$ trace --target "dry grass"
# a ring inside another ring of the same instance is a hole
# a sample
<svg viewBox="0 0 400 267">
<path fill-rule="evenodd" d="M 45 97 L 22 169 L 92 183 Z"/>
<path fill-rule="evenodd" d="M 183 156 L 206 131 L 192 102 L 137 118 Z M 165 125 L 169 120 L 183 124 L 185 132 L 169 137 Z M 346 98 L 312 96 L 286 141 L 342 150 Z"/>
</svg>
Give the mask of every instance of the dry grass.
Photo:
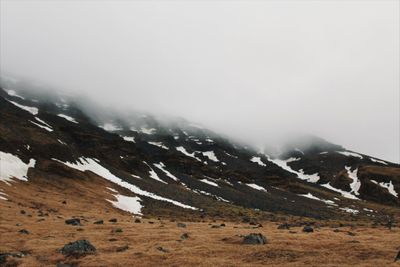
<svg viewBox="0 0 400 267">
<path fill-rule="evenodd" d="M 332 227 L 317 228 L 313 234 L 302 233 L 300 226 L 289 230 L 278 230 L 275 222 L 262 222 L 263 228 L 252 229 L 250 225 L 226 221 L 226 227 L 212 229 L 210 224 L 218 224 L 222 222 L 187 222 L 187 228 L 177 228 L 176 222 L 166 219 L 142 219 L 142 223 L 134 223 L 132 216 L 113 208 L 104 198 L 113 199 L 106 186 L 114 187 L 122 193 L 122 189 L 118 188 L 104 180 L 88 180 L 82 181 L 71 179 L 64 184 L 37 180 L 29 182 L 20 182 L 16 185 L 10 186 L 0 183 L 0 188 L 6 192 L 10 201 L 0 200 L 0 252 L 28 252 L 24 258 L 9 258 L 9 266 L 55 266 L 56 262 L 76 263 L 80 266 L 266 266 L 400 266 L 393 260 L 400 248 L 400 229 L 395 227 L 392 231 L 382 228 L 373 228 L 365 226 L 349 227 L 341 227 L 339 232 L 334 232 Z M 65 257 L 57 250 L 67 243 L 79 239 L 88 239 L 97 249 L 98 253 L 77 259 Z M 244 235 L 252 232 L 265 234 L 269 244 L 256 246 L 241 244 L 241 238 L 237 235 Z M 65 224 L 64 220 L 78 215 L 83 221 L 83 226 L 70 226 Z M 123 233 L 111 233 L 114 228 L 122 228 Z M 29 235 L 17 233 L 21 229 L 28 229 Z M 184 233 L 188 233 L 190 238 L 183 240 L 179 237 Z M 92 224 L 99 219 L 104 219 L 104 225 Z M 117 224 L 107 222 L 112 218 L 118 218 Z M 127 250 L 118 252 L 123 246 L 128 246 Z M 156 247 L 162 247 L 169 252 L 160 251 Z M 354 232 L 356 236 L 349 236 L 348 231 Z M 61 204 L 64 199 L 68 204 Z M 21 214 L 21 209 L 27 213 Z M 46 215 L 40 216 L 40 211 Z M 113 237 L 117 241 L 110 241 Z"/>
</svg>

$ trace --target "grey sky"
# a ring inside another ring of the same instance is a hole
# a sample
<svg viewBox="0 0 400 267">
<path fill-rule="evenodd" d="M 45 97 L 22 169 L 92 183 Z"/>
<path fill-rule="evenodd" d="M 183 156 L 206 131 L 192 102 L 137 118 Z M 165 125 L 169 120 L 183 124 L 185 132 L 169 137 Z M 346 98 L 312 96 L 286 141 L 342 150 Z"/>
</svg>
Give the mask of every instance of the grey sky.
<svg viewBox="0 0 400 267">
<path fill-rule="evenodd" d="M 140 109 L 180 116 L 201 123 L 215 130 L 256 143 L 272 140 L 284 132 L 311 133 L 359 152 L 399 162 L 399 122 L 399 1 L 215 1 L 37 1 L 1 1 L 0 71 L 29 77 L 75 92 L 83 92 L 102 103 L 122 107 Z"/>
</svg>

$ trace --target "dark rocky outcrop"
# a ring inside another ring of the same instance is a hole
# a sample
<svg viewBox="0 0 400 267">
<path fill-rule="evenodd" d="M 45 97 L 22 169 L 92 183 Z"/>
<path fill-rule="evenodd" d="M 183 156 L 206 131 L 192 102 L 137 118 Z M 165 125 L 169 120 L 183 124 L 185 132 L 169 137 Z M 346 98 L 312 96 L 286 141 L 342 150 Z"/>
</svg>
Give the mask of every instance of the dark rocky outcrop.
<svg viewBox="0 0 400 267">
<path fill-rule="evenodd" d="M 263 245 L 267 243 L 267 238 L 263 235 L 260 233 L 251 233 L 251 234 L 244 236 L 243 240 L 243 244 L 256 245 Z"/>
<path fill-rule="evenodd" d="M 67 244 L 62 248 L 60 250 L 61 253 L 66 256 L 72 256 L 77 258 L 80 257 L 84 256 L 88 254 L 92 254 L 96 252 L 96 248 L 87 240 L 76 240 L 78 241 L 71 242 Z"/>
</svg>

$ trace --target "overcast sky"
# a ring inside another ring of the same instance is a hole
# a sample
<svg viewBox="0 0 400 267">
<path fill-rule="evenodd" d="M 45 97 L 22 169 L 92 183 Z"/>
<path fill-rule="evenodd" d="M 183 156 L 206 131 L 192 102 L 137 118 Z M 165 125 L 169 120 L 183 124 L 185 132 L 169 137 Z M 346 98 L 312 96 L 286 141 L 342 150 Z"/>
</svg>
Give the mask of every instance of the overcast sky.
<svg viewBox="0 0 400 267">
<path fill-rule="evenodd" d="M 0 72 L 30 77 L 73 92 L 83 92 L 101 103 L 121 107 L 149 110 L 153 112 L 181 116 L 229 135 L 257 143 L 268 141 L 285 132 L 314 134 L 353 150 L 399 163 L 400 138 L 399 83 L 399 1 L 213 1 L 100 1 L 1 1 Z"/>
</svg>

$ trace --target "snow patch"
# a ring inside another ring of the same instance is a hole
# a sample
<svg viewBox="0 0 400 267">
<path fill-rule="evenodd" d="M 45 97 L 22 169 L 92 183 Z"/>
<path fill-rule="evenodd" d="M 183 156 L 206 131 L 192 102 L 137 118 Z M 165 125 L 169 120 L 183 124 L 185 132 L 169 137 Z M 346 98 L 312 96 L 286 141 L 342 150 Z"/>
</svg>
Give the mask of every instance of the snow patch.
<svg viewBox="0 0 400 267">
<path fill-rule="evenodd" d="M 123 139 L 126 141 L 135 143 L 135 138 L 133 137 L 123 136 Z"/>
<path fill-rule="evenodd" d="M 105 129 L 104 130 L 112 132 L 113 131 L 118 131 L 122 130 L 122 128 L 111 123 L 106 123 L 103 125 L 98 127 Z"/>
<path fill-rule="evenodd" d="M 219 187 L 219 185 L 217 183 L 210 181 L 206 179 L 201 179 L 200 181 L 207 184 L 217 187 Z"/>
<path fill-rule="evenodd" d="M 141 199 L 138 197 L 134 197 L 117 194 L 113 196 L 118 200 L 116 201 L 106 200 L 113 204 L 113 206 L 117 208 L 128 212 L 134 214 L 138 215 L 142 215 L 141 211 L 142 207 L 141 202 L 140 204 Z"/>
<path fill-rule="evenodd" d="M 340 189 L 335 188 L 328 183 L 326 184 L 325 184 L 320 185 L 326 188 L 339 193 L 344 197 L 349 199 L 358 200 L 360 199 L 358 198 L 354 195 L 349 192 L 344 191 Z"/>
<path fill-rule="evenodd" d="M 386 165 L 388 165 L 388 163 L 384 161 L 372 158 L 368 158 L 373 162 L 380 163 Z"/>
<path fill-rule="evenodd" d="M 157 146 L 163 149 L 169 150 L 170 149 L 166 146 L 162 144 L 164 143 L 160 142 L 147 142 L 152 145 Z"/>
<path fill-rule="evenodd" d="M 359 213 L 359 210 L 353 209 L 346 207 L 342 208 L 339 208 L 339 209 L 344 211 L 348 213 L 357 214 Z"/>
<path fill-rule="evenodd" d="M 250 160 L 251 162 L 258 163 L 258 165 L 265 167 L 267 165 L 263 162 L 262 162 L 260 157 L 252 157 Z"/>
<path fill-rule="evenodd" d="M 179 179 L 173 175 L 168 171 L 164 168 L 167 167 L 161 162 L 158 164 L 152 164 L 156 167 L 165 173 L 167 176 L 176 181 L 180 180 Z"/>
<path fill-rule="evenodd" d="M 38 114 L 38 108 L 34 107 L 25 106 L 17 103 L 13 101 L 8 100 L 9 102 L 22 109 L 29 112 L 30 113 L 35 116 Z"/>
<path fill-rule="evenodd" d="M 215 151 L 209 151 L 205 152 L 202 152 L 203 155 L 207 157 L 211 160 L 215 162 L 219 162 L 219 161 L 214 152 Z"/>
<path fill-rule="evenodd" d="M 78 124 L 78 123 L 73 117 L 63 114 L 60 114 L 56 115 L 67 120 L 74 123 Z"/>
<path fill-rule="evenodd" d="M 177 201 L 156 195 L 156 194 L 145 191 L 134 185 L 124 181 L 120 178 L 114 175 L 107 169 L 102 166 L 94 159 L 82 157 L 78 159 L 78 163 L 63 162 L 59 160 L 53 159 L 54 160 L 62 163 L 72 168 L 82 171 L 91 171 L 107 180 L 108 180 L 116 184 L 129 190 L 135 194 L 151 198 L 156 200 L 168 202 L 177 206 L 188 209 L 198 210 L 198 208 L 183 204 Z"/>
<path fill-rule="evenodd" d="M 155 133 L 156 131 L 156 129 L 154 128 L 149 128 L 142 127 L 140 128 L 140 132 L 142 132 L 142 133 L 150 135 Z"/>
<path fill-rule="evenodd" d="M 32 121 L 30 120 L 28 121 L 35 125 L 48 131 L 48 132 L 52 132 L 53 130 L 53 129 L 48 127 Z"/>
<path fill-rule="evenodd" d="M 337 153 L 347 156 L 356 157 L 361 159 L 364 157 L 359 154 L 353 152 L 345 151 L 336 151 Z"/>
<path fill-rule="evenodd" d="M 306 180 L 307 182 L 316 183 L 318 182 L 320 178 L 318 174 L 318 173 L 313 174 L 309 175 L 310 174 L 305 174 L 303 170 L 302 169 L 298 171 L 293 170 L 287 163 L 294 160 L 291 158 L 287 160 L 273 159 L 268 159 L 285 170 L 292 173 L 296 174 L 298 178 L 303 179 L 301 180 Z"/>
<path fill-rule="evenodd" d="M 394 190 L 394 186 L 391 181 L 388 183 L 382 182 L 378 183 L 377 181 L 373 180 L 370 181 L 388 190 L 388 192 L 397 198 L 398 198 L 398 193 Z"/>
<path fill-rule="evenodd" d="M 176 150 L 180 152 L 189 157 L 191 157 L 201 162 L 202 162 L 199 158 L 195 157 L 194 153 L 188 153 L 186 150 L 183 146 L 178 146 L 180 147 L 176 147 Z"/>
<path fill-rule="evenodd" d="M 248 183 L 250 184 L 245 184 L 248 186 L 254 189 L 261 191 L 267 192 L 267 190 L 265 188 L 254 183 Z"/>
<path fill-rule="evenodd" d="M 24 100 L 25 98 L 17 94 L 16 91 L 10 89 L 10 90 L 5 89 L 8 94 L 8 95 L 20 98 L 20 99 Z"/>
<path fill-rule="evenodd" d="M 34 167 L 36 162 L 34 159 L 30 159 L 29 163 L 25 164 L 21 159 L 14 155 L 9 153 L 1 152 L 0 150 L 0 181 L 2 181 L 8 184 L 13 179 L 11 178 L 16 178 L 20 180 L 27 181 L 27 174 L 28 170 L 30 167 Z"/>
</svg>

